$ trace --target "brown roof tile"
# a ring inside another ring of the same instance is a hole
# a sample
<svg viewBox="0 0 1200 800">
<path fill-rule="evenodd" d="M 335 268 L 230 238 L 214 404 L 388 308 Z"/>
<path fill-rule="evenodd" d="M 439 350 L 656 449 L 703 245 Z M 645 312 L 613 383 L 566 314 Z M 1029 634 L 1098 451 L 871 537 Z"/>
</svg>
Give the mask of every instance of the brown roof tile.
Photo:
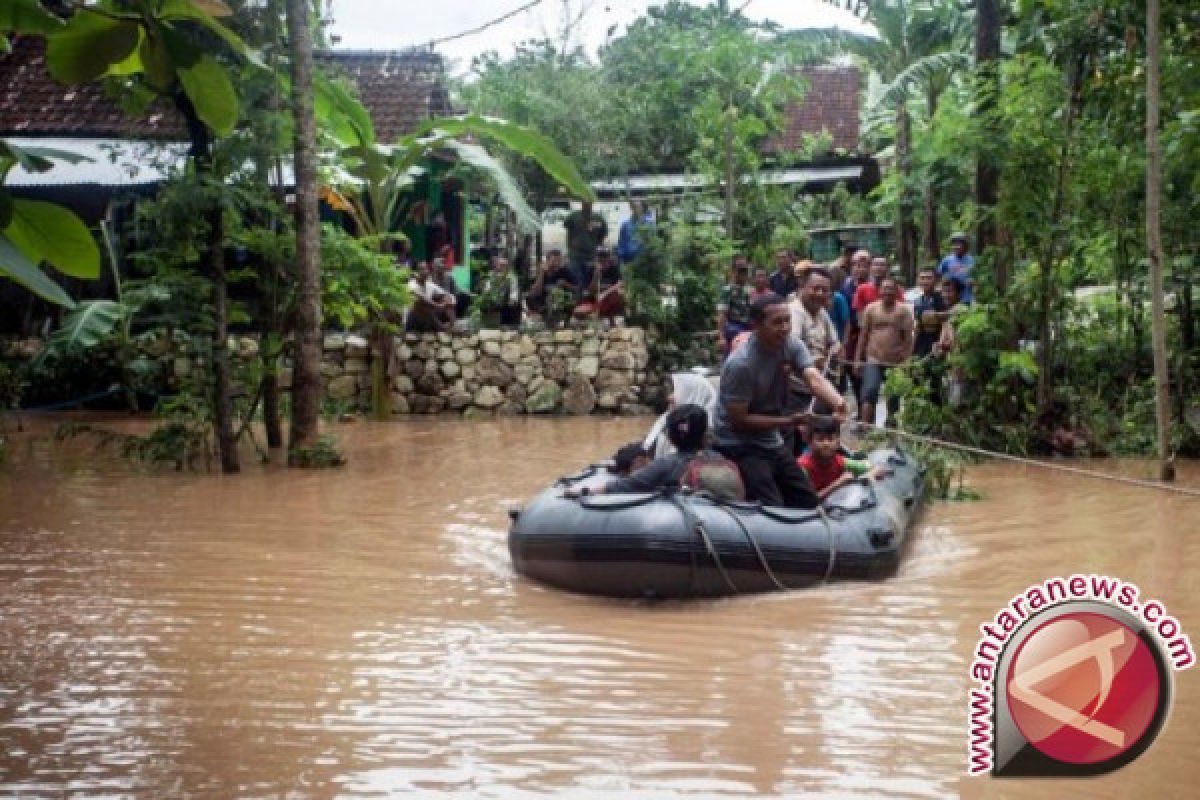
<svg viewBox="0 0 1200 800">
<path fill-rule="evenodd" d="M 453 113 L 444 83 L 444 65 L 441 55 L 426 50 L 415 49 L 403 51 L 330 51 L 318 54 L 317 59 L 350 77 L 357 86 L 362 102 L 370 112 L 378 140 L 385 143 L 393 141 L 429 117 Z"/>
<path fill-rule="evenodd" d="M 98 84 L 65 86 L 51 79 L 45 68 L 45 44 L 39 36 L 13 36 L 13 51 L 0 57 L 0 134 L 16 136 L 56 135 L 61 136 L 133 138 L 179 138 L 182 128 L 174 113 L 168 110 L 158 110 L 138 120 L 124 113 L 115 101 L 108 98 Z"/>
<path fill-rule="evenodd" d="M 13 38 L 13 53 L 0 56 L 0 136 L 54 136 L 177 139 L 183 136 L 183 128 L 173 110 L 164 108 L 141 118 L 130 117 L 96 84 L 64 86 L 53 80 L 45 70 L 44 43 L 40 37 L 20 36 Z M 375 125 L 378 139 L 386 143 L 414 128 L 423 118 L 452 111 L 443 81 L 444 69 L 440 55 L 422 49 L 393 52 L 334 51 L 316 54 L 321 63 L 337 67 L 354 81 Z"/>
<path fill-rule="evenodd" d="M 821 66 L 801 69 L 797 74 L 809 84 L 802 101 L 790 103 L 786 110 L 786 127 L 782 134 L 768 141 L 764 147 L 767 152 L 795 151 L 802 146 L 804 135 L 826 132 L 832 135 L 832 149 L 853 152 L 858 149 L 860 109 L 860 74 L 856 66 Z"/>
</svg>

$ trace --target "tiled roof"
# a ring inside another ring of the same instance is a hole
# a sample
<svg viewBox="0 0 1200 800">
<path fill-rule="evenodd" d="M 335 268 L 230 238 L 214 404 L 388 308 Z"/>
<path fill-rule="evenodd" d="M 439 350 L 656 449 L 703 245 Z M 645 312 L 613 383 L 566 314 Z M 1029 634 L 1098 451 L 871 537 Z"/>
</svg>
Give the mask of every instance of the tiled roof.
<svg viewBox="0 0 1200 800">
<path fill-rule="evenodd" d="M 58 83 L 50 77 L 45 68 L 45 45 L 41 37 L 17 36 L 12 39 L 13 49 L 10 54 L 0 56 L 0 134 L 21 136 L 40 135 L 64 135 L 86 137 L 180 138 L 183 128 L 173 110 L 160 108 L 140 119 L 133 118 L 121 110 L 117 103 L 109 99 L 98 84 L 67 86 Z"/>
<path fill-rule="evenodd" d="M 764 149 L 770 152 L 797 150 L 802 146 L 804 135 L 826 132 L 832 135 L 832 149 L 856 152 L 858 147 L 860 110 L 860 72 L 855 66 L 823 66 L 800 69 L 799 75 L 809 84 L 801 102 L 789 104 L 786 110 L 786 128 L 782 134 L 767 142 Z"/>
<path fill-rule="evenodd" d="M 444 64 L 440 54 L 418 49 L 402 51 L 330 51 L 316 55 L 319 61 L 347 75 L 357 85 L 361 101 L 370 112 L 378 141 L 388 143 L 412 129 L 429 117 L 453 113 L 444 83 Z"/>
<path fill-rule="evenodd" d="M 21 36 L 13 38 L 13 53 L 0 56 L 0 135 L 20 136 L 125 137 L 141 139 L 182 139 L 184 130 L 174 110 L 164 107 L 138 119 L 128 115 L 96 84 L 63 87 L 49 76 L 44 65 L 44 42 L 39 37 Z M 371 114 L 379 141 L 389 142 L 432 115 L 452 112 L 443 82 L 442 57 L 426 50 L 391 52 L 334 51 L 316 54 L 319 61 L 343 71 L 357 84 L 362 101 Z"/>
</svg>

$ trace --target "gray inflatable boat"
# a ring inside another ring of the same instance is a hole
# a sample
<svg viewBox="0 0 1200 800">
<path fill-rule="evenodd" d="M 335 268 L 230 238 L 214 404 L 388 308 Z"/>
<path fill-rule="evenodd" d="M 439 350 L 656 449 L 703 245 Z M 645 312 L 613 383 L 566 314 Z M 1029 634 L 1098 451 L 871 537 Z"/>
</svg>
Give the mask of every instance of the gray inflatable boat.
<svg viewBox="0 0 1200 800">
<path fill-rule="evenodd" d="M 834 492 L 819 510 L 801 510 L 746 503 L 720 503 L 702 494 L 681 492 L 563 497 L 564 488 L 602 485 L 613 477 L 602 465 L 593 466 L 557 482 L 512 516 L 508 544 L 516 572 L 549 585 L 582 593 L 616 597 L 661 598 L 709 597 L 799 588 L 832 579 L 864 579 L 890 574 L 897 566 L 907 532 L 921 504 L 924 487 L 922 470 L 911 456 L 898 449 L 880 449 L 867 454 L 871 464 L 888 467 L 891 474 L 877 481 L 858 480 Z"/>
</svg>

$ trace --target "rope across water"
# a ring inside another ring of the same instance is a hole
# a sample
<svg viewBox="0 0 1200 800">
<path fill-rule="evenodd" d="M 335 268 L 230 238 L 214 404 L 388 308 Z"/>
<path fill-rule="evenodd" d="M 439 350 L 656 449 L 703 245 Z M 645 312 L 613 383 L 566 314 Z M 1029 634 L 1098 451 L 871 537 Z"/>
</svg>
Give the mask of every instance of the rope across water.
<svg viewBox="0 0 1200 800">
<path fill-rule="evenodd" d="M 1200 489 L 1189 487 L 1183 487 L 1150 480 L 1126 477 L 1078 467 L 1048 462 L 948 441 L 929 436 L 909 432 L 868 423 L 858 423 L 864 427 L 882 432 L 889 436 L 895 436 L 985 457 L 995 458 L 1025 465 L 1058 471 L 1079 476 L 1116 482 L 1140 487 L 1165 491 L 1192 497 L 1200 497 Z"/>
</svg>

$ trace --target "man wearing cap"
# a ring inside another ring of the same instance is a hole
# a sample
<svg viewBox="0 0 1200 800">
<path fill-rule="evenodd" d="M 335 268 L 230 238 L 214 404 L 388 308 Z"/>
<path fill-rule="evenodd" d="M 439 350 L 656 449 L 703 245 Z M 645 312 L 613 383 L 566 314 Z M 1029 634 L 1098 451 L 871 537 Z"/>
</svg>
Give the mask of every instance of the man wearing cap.
<svg viewBox="0 0 1200 800">
<path fill-rule="evenodd" d="M 973 281 L 971 275 L 975 263 L 973 256 L 969 254 L 969 240 L 965 233 L 955 232 L 951 237 L 952 253 L 944 258 L 938 265 L 938 275 L 943 278 L 949 277 L 956 278 L 966 287 L 961 298 L 961 303 L 970 304 L 973 299 Z"/>
</svg>

